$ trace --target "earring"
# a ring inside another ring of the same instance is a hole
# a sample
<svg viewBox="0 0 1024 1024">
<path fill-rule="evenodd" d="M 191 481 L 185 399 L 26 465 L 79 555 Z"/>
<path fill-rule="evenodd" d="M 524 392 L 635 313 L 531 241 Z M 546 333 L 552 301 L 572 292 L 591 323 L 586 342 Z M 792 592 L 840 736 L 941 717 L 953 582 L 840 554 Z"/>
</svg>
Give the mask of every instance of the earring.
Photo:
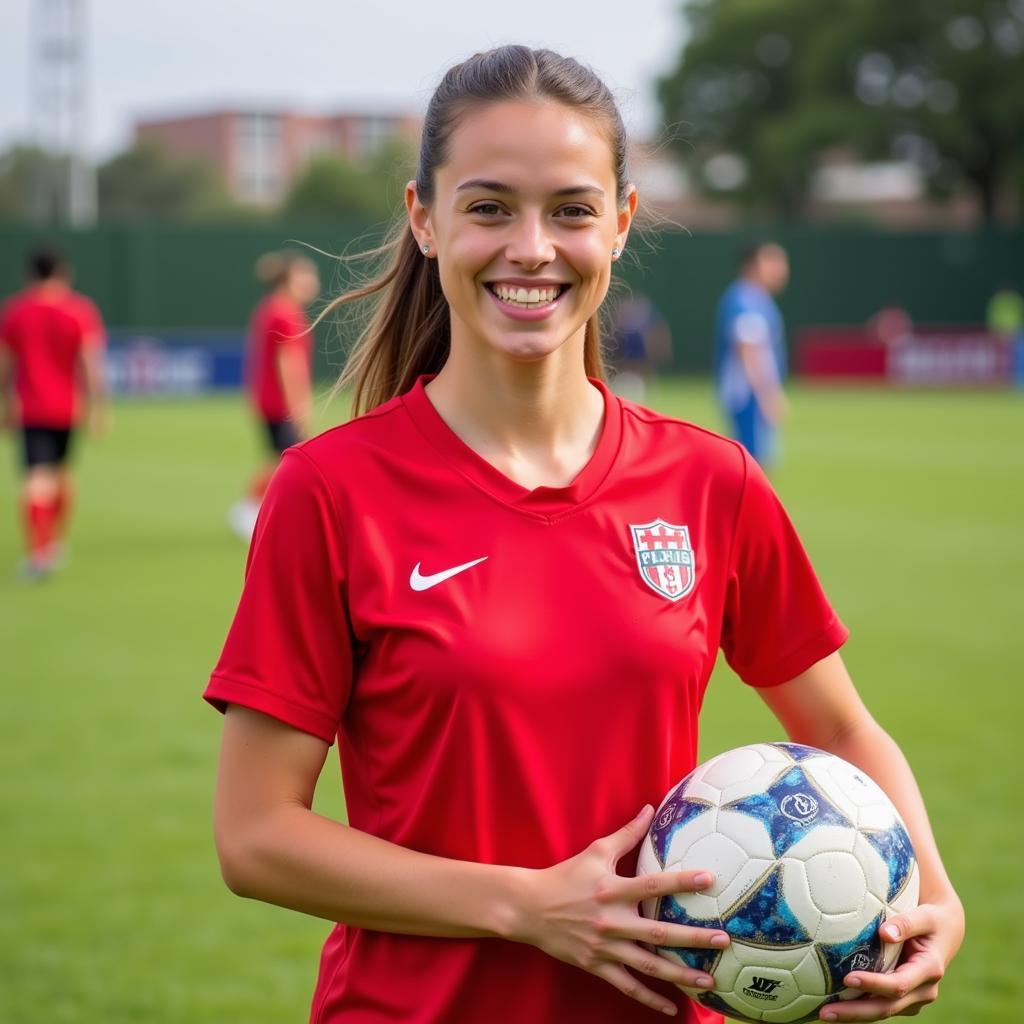
<svg viewBox="0 0 1024 1024">
<path fill-rule="evenodd" d="M 424 244 L 422 247 L 422 251 L 425 255 L 429 255 L 432 247 L 428 244 Z"/>
<path fill-rule="evenodd" d="M 611 250 L 611 255 L 613 259 L 617 259 L 621 253 L 621 249 L 617 246 Z"/>
</svg>

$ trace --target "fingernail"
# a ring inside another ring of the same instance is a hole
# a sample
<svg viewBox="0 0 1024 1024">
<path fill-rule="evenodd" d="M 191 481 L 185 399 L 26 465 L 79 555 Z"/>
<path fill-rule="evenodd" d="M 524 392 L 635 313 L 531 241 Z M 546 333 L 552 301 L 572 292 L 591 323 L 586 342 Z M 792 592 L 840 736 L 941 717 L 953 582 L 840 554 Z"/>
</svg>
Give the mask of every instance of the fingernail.
<svg viewBox="0 0 1024 1024">
<path fill-rule="evenodd" d="M 641 810 L 635 818 L 640 819 L 647 815 L 649 811 L 653 809 L 650 804 L 645 804 Z"/>
<path fill-rule="evenodd" d="M 727 933 L 717 933 L 710 940 L 710 945 L 717 948 L 725 947 L 730 944 L 730 939 Z"/>
<path fill-rule="evenodd" d="M 712 988 L 714 984 L 714 980 L 710 977 L 700 977 L 695 981 L 698 988 L 708 989 Z"/>
<path fill-rule="evenodd" d="M 858 977 L 855 977 L 845 980 L 845 982 L 848 987 L 857 988 L 861 987 L 863 981 Z"/>
<path fill-rule="evenodd" d="M 664 1006 L 661 1012 L 667 1015 L 672 1017 L 676 1016 L 677 1012 L 676 1008 L 673 1006 Z"/>
<path fill-rule="evenodd" d="M 885 927 L 884 931 L 887 937 L 894 940 L 899 939 L 900 935 L 900 930 L 898 926 L 893 925 L 889 925 Z"/>
<path fill-rule="evenodd" d="M 705 872 L 701 872 L 694 876 L 694 884 L 701 886 L 705 886 L 710 885 L 713 880 L 712 874 Z"/>
<path fill-rule="evenodd" d="M 829 1021 L 834 1021 L 838 1019 L 836 1014 L 831 1011 L 826 1011 L 822 1013 L 822 1019 Z"/>
</svg>

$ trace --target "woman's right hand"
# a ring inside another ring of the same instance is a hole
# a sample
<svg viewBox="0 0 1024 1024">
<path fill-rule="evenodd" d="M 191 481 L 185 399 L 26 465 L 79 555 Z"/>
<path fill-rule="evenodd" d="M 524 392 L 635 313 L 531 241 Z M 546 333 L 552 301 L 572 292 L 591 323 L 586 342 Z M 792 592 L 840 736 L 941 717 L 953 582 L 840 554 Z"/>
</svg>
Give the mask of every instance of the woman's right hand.
<svg viewBox="0 0 1024 1024">
<path fill-rule="evenodd" d="M 711 989 L 714 980 L 704 972 L 670 961 L 643 945 L 700 948 L 724 948 L 730 941 L 726 932 L 649 920 L 640 915 L 638 905 L 648 898 L 701 890 L 713 883 L 713 876 L 707 871 L 665 872 L 629 878 L 616 874 L 617 863 L 644 839 L 655 811 L 648 805 L 630 822 L 611 835 L 598 839 L 577 856 L 546 869 L 530 872 L 520 918 L 512 938 L 536 946 L 548 954 L 598 976 L 629 997 L 666 1015 L 676 1015 L 676 1005 L 643 984 L 628 968 L 642 975 L 689 987 Z"/>
</svg>

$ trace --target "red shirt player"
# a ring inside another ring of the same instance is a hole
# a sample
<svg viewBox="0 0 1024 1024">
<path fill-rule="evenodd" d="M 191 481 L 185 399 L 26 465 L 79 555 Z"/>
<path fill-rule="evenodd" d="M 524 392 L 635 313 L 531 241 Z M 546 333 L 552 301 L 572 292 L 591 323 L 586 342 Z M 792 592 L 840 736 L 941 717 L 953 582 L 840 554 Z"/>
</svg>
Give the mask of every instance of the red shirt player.
<svg viewBox="0 0 1024 1024">
<path fill-rule="evenodd" d="M 964 931 L 961 907 L 942 867 L 913 777 L 893 742 L 866 712 L 837 652 L 847 634 L 822 592 L 794 530 L 762 472 L 736 443 L 620 400 L 603 388 L 597 315 L 638 201 L 626 174 L 623 126 L 608 90 L 588 69 L 548 51 L 506 46 L 474 57 L 447 74 L 428 107 L 417 178 L 406 187 L 408 221 L 393 241 L 391 266 L 364 290 L 380 302 L 345 371 L 360 417 L 288 451 L 271 483 L 252 542 L 240 605 L 205 697 L 226 713 L 215 805 L 216 840 L 224 877 L 235 892 L 338 922 L 324 948 L 310 1020 L 321 1024 L 545 1024 L 646 1022 L 657 1010 L 693 1022 L 720 1021 L 670 984 L 708 985 L 708 976 L 652 954 L 643 943 L 709 948 L 729 943 L 724 932 L 648 922 L 637 910 L 647 896 L 699 890 L 713 883 L 702 870 L 629 877 L 655 802 L 696 763 L 698 710 L 719 648 L 795 740 L 832 750 L 879 778 L 902 811 L 923 864 L 922 907 L 893 920 L 910 943 L 895 975 L 852 974 L 869 999 L 827 1008 L 840 1020 L 878 1019 L 928 1002 Z M 341 825 L 311 812 L 315 783 L 337 738 L 350 822 Z"/>
<path fill-rule="evenodd" d="M 0 308 L 0 420 L 22 431 L 25 474 L 22 490 L 22 510 L 28 554 L 21 571 L 25 579 L 40 579 L 59 565 L 63 557 L 63 540 L 72 499 L 72 477 L 66 461 L 75 428 L 87 411 L 93 432 L 101 432 L 105 420 L 104 329 L 98 310 L 88 298 L 70 289 L 70 267 L 56 250 L 41 247 L 29 259 L 30 284 Z"/>
<path fill-rule="evenodd" d="M 253 478 L 247 497 L 233 506 L 229 514 L 229 521 L 235 531 L 246 541 L 251 537 L 257 514 L 271 474 L 282 452 L 310 434 L 312 406 L 311 393 L 311 353 L 312 335 L 305 309 L 319 294 L 319 278 L 316 266 L 309 258 L 297 253 L 286 251 L 265 254 L 256 264 L 256 275 L 270 289 L 254 311 L 249 325 L 246 376 L 251 404 L 262 422 L 272 459 Z"/>
</svg>

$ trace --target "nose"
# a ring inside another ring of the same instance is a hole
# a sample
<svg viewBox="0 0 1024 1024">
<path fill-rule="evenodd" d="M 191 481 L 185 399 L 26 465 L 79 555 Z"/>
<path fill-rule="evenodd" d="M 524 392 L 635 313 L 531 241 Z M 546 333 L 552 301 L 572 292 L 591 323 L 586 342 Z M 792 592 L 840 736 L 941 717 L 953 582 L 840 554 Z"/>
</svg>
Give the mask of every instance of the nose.
<svg viewBox="0 0 1024 1024">
<path fill-rule="evenodd" d="M 524 214 L 519 218 L 507 245 L 506 255 L 509 260 L 528 269 L 534 269 L 552 261 L 555 257 L 554 246 L 550 237 L 546 220 L 542 215 Z"/>
</svg>

